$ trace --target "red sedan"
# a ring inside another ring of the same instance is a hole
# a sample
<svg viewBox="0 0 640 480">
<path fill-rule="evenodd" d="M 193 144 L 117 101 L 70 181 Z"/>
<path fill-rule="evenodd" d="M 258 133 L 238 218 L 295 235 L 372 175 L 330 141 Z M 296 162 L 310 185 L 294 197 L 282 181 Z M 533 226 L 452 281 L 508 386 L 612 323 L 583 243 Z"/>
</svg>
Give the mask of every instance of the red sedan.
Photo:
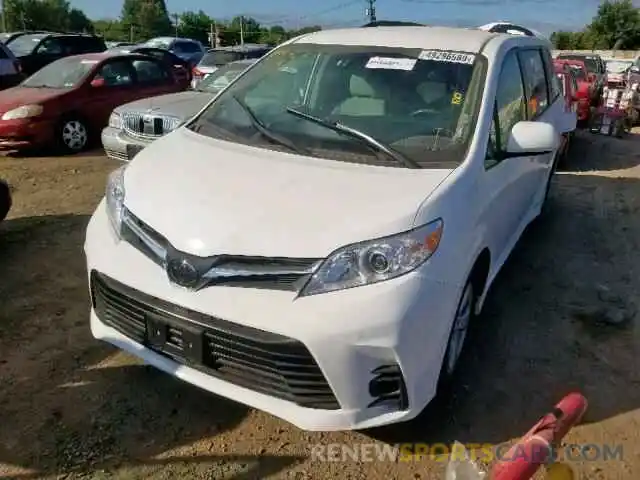
<svg viewBox="0 0 640 480">
<path fill-rule="evenodd" d="M 50 64 L 37 72 L 18 86 L 0 92 L 0 149 L 15 150 L 46 146 L 56 146 L 68 152 L 77 152 L 85 149 L 107 124 L 112 110 L 119 105 L 143 98 L 184 90 L 184 85 L 177 81 L 168 65 L 157 59 L 138 54 L 118 54 L 100 53 L 66 57 Z"/>
</svg>

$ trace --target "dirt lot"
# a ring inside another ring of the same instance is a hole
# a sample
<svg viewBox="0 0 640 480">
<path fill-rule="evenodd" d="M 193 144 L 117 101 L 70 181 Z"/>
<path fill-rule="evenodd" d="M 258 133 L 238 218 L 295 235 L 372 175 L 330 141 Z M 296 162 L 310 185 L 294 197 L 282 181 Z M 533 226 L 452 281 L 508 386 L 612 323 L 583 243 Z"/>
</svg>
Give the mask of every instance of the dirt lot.
<svg viewBox="0 0 640 480">
<path fill-rule="evenodd" d="M 426 460 L 412 463 L 326 463 L 310 461 L 310 449 L 313 444 L 402 441 L 500 443 L 520 435 L 560 397 L 574 387 L 583 390 L 591 402 L 586 421 L 571 434 L 569 442 L 622 444 L 624 460 L 575 463 L 583 479 L 637 479 L 640 474 L 640 346 L 635 304 L 640 285 L 640 136 L 619 140 L 581 134 L 571 160 L 555 181 L 549 215 L 526 235 L 496 283 L 467 353 L 458 387 L 444 413 L 427 412 L 411 425 L 361 433 L 306 434 L 278 419 L 209 394 L 170 378 L 91 338 L 88 326 L 88 297 L 82 244 L 86 222 L 103 192 L 106 174 L 116 166 L 98 153 L 77 158 L 0 158 L 0 172 L 15 188 L 15 207 L 0 229 L 0 477 L 21 479 L 40 478 L 201 478 L 224 479 L 285 478 L 399 479 L 442 478 L 443 463 Z"/>
</svg>

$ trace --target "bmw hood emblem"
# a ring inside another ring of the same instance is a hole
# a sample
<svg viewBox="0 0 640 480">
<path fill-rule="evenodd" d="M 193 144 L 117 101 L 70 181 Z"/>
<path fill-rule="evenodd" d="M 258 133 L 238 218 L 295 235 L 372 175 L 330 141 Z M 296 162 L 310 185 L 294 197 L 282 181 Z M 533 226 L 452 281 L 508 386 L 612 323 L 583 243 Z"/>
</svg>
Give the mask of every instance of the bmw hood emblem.
<svg viewBox="0 0 640 480">
<path fill-rule="evenodd" d="M 170 281 L 180 286 L 187 288 L 192 288 L 196 287 L 200 280 L 200 276 L 197 268 L 188 261 L 184 259 L 172 259 L 167 264 L 166 270 Z"/>
</svg>

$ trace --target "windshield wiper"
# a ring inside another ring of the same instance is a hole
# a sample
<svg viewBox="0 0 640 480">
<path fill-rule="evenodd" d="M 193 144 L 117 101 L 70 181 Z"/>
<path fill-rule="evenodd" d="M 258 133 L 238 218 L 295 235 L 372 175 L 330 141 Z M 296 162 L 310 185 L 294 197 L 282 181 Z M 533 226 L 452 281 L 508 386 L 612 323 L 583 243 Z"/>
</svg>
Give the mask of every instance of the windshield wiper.
<svg viewBox="0 0 640 480">
<path fill-rule="evenodd" d="M 269 130 L 256 116 L 252 109 L 234 95 L 230 95 L 231 97 L 237 104 L 246 113 L 255 129 L 266 138 L 271 140 L 276 143 L 286 147 L 297 153 L 308 154 L 308 150 L 299 147 L 289 140 L 278 135 Z"/>
<path fill-rule="evenodd" d="M 300 111 L 291 107 L 287 107 L 286 111 L 301 118 L 323 126 L 341 134 L 346 135 L 361 141 L 370 148 L 383 153 L 395 161 L 404 165 L 409 168 L 417 169 L 421 167 L 414 161 L 396 150 L 365 133 L 336 121 L 332 121 L 311 115 Z"/>
</svg>

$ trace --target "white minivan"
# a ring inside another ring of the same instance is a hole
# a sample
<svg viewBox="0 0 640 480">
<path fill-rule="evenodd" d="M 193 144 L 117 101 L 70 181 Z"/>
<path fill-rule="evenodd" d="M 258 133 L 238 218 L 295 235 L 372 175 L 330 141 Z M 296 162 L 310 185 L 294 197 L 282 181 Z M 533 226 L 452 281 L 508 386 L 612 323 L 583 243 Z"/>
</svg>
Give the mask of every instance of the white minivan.
<svg viewBox="0 0 640 480">
<path fill-rule="evenodd" d="M 106 194 L 89 222 L 85 246 L 92 303 L 91 328 L 94 337 L 112 344 L 170 374 L 209 391 L 268 412 L 307 430 L 359 429 L 413 419 L 455 372 L 470 321 L 480 311 L 490 285 L 527 225 L 542 212 L 562 133 L 575 129 L 575 114 L 568 114 L 554 72 L 548 42 L 538 38 L 466 29 L 400 26 L 323 31 L 304 35 L 281 45 L 244 72 L 184 126 L 159 139 L 109 177 Z"/>
</svg>

